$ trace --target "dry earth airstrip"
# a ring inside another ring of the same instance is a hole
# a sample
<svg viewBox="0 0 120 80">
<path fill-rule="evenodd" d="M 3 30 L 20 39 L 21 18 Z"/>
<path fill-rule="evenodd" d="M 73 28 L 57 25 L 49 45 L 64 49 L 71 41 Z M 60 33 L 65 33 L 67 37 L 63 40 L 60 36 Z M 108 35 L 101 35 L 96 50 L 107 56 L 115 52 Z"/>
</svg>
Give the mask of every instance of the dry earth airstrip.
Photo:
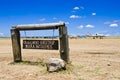
<svg viewBox="0 0 120 80">
<path fill-rule="evenodd" d="M 46 71 L 45 63 L 49 58 L 54 57 L 58 57 L 59 59 L 59 51 L 57 50 L 35 50 L 31 49 L 25 50 L 27 49 L 22 49 L 22 58 L 23 62 L 19 63 L 11 63 L 13 62 L 13 58 L 12 47 L 11 39 L 7 38 L 9 39 L 0 38 L 0 80 L 120 80 L 120 39 L 78 39 L 69 39 L 70 55 L 71 65 L 68 65 L 68 70 L 64 71 L 50 73 Z"/>
</svg>

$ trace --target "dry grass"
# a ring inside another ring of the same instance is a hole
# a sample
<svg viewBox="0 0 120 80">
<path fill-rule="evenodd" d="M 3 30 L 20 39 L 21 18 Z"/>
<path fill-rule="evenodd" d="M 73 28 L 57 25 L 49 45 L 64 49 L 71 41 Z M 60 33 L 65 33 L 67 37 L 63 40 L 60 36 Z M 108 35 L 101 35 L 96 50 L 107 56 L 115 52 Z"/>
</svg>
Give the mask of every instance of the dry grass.
<svg viewBox="0 0 120 80">
<path fill-rule="evenodd" d="M 70 58 L 72 62 L 72 64 L 67 65 L 67 70 L 58 72 L 50 73 L 46 71 L 45 63 L 49 58 L 54 57 L 58 57 L 59 59 L 59 51 L 40 50 L 23 50 L 22 48 L 22 54 L 23 62 L 19 63 L 11 64 L 9 63 L 13 62 L 13 57 L 11 44 L 11 40 L 9 39 L 0 39 L 0 50 L 1 48 L 0 57 L 0 80 L 120 80 L 120 39 L 101 39 L 103 40 L 97 39 L 73 39 L 69 40 L 70 44 Z"/>
</svg>

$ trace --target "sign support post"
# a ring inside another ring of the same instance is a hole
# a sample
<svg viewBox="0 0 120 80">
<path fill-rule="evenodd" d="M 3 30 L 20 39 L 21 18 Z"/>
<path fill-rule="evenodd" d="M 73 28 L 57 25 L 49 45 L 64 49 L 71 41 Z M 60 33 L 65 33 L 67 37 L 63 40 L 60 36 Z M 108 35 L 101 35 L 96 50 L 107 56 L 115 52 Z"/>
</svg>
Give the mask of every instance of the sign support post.
<svg viewBox="0 0 120 80">
<path fill-rule="evenodd" d="M 11 38 L 12 42 L 13 52 L 14 62 L 18 62 L 22 61 L 21 53 L 21 49 L 20 38 L 20 34 L 19 30 L 15 29 L 11 29 Z"/>
<path fill-rule="evenodd" d="M 60 46 L 60 56 L 64 61 L 69 62 L 69 47 L 68 38 L 67 31 L 67 27 L 63 26 L 65 27 L 59 27 L 59 32 Z"/>
</svg>

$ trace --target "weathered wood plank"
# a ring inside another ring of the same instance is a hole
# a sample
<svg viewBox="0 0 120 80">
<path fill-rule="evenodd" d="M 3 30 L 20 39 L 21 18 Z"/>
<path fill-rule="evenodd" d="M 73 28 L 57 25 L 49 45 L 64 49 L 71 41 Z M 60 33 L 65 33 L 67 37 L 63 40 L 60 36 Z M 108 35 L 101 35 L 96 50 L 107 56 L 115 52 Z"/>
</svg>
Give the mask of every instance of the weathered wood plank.
<svg viewBox="0 0 120 80">
<path fill-rule="evenodd" d="M 65 26 L 65 23 L 49 23 L 47 24 L 33 24 L 19 25 L 13 26 L 12 28 L 20 30 L 43 30 L 54 29 L 58 29 L 58 27 L 63 26 Z"/>
<path fill-rule="evenodd" d="M 63 26 L 65 27 L 59 27 L 59 31 L 60 43 L 60 55 L 62 59 L 68 63 L 70 62 L 69 55 L 69 47 L 68 38 L 67 31 L 67 27 Z"/>
<path fill-rule="evenodd" d="M 13 52 L 14 62 L 18 62 L 22 61 L 21 52 L 20 38 L 20 35 L 19 30 L 13 29 L 11 29 L 11 34 L 12 44 Z"/>
</svg>

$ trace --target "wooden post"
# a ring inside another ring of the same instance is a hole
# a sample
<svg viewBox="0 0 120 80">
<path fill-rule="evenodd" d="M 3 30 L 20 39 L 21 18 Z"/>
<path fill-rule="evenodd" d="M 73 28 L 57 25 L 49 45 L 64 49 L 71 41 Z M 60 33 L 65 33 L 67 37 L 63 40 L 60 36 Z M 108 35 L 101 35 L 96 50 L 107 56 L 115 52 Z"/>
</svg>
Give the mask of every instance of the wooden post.
<svg viewBox="0 0 120 80">
<path fill-rule="evenodd" d="M 67 27 L 63 26 L 59 27 L 59 32 L 60 46 L 60 54 L 61 60 L 62 58 L 65 62 L 69 63 L 70 62 L 69 57 L 69 47 L 68 38 L 67 31 Z"/>
<path fill-rule="evenodd" d="M 12 44 L 13 52 L 14 62 L 18 62 L 22 61 L 21 52 L 20 38 L 20 34 L 19 30 L 15 29 L 11 29 L 11 34 Z"/>
</svg>

